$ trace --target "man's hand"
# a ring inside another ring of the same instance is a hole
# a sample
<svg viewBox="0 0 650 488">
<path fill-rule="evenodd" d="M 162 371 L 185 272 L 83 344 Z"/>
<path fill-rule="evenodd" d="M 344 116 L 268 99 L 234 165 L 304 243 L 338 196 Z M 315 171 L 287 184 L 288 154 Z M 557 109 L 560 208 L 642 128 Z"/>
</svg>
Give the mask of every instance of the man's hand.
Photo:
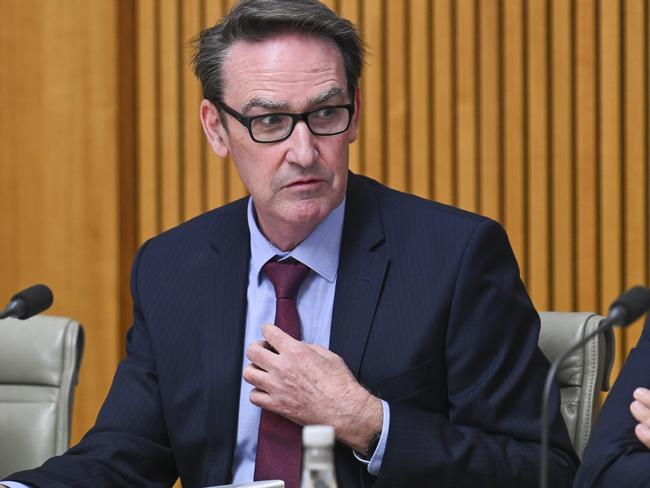
<svg viewBox="0 0 650 488">
<path fill-rule="evenodd" d="M 630 408 L 632 414 L 639 423 L 635 428 L 635 433 L 637 437 L 646 447 L 650 448 L 650 390 L 643 388 L 637 388 L 633 393 L 634 401 L 631 403 Z"/>
<path fill-rule="evenodd" d="M 262 332 L 266 340 L 251 344 L 246 354 L 251 363 L 243 371 L 243 378 L 254 387 L 249 398 L 253 404 L 281 415 L 300 425 L 324 424 L 333 426 L 338 439 L 360 453 L 365 453 L 370 442 L 376 433 L 381 431 L 383 412 L 381 402 L 358 383 L 341 357 L 322 347 L 305 343 L 294 339 L 276 326 L 264 325 Z"/>
</svg>

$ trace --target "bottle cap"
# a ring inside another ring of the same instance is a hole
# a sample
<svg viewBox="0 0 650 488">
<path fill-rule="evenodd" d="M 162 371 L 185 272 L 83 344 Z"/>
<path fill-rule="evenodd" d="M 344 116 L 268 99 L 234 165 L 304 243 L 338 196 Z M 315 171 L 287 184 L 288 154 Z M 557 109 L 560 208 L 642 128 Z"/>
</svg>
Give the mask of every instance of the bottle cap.
<svg viewBox="0 0 650 488">
<path fill-rule="evenodd" d="M 303 428 L 302 437 L 303 445 L 310 447 L 324 447 L 333 446 L 335 438 L 334 428 L 332 426 L 324 425 L 308 425 Z"/>
</svg>

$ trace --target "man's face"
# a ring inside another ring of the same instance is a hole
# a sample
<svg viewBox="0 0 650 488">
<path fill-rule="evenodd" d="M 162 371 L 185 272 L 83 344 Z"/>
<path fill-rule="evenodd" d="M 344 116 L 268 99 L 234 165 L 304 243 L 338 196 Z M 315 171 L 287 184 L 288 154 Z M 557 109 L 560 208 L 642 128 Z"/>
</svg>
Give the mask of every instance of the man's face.
<svg viewBox="0 0 650 488">
<path fill-rule="evenodd" d="M 289 138 L 279 142 L 262 144 L 252 140 L 246 128 L 232 116 L 224 114 L 225 122 L 209 102 L 203 101 L 201 112 L 203 124 L 214 151 L 221 156 L 231 153 L 241 179 L 253 198 L 260 227 L 267 237 L 277 245 L 272 236 L 280 232 L 303 234 L 311 232 L 344 198 L 347 182 L 348 160 L 348 145 L 356 139 L 359 107 L 358 99 L 350 128 L 343 133 L 331 136 L 314 136 L 303 121 L 298 122 Z M 238 42 L 231 48 L 223 67 L 224 77 L 224 103 L 244 115 L 251 116 L 275 112 L 299 113 L 325 106 L 351 103 L 354 94 L 347 94 L 347 83 L 342 57 L 336 45 L 331 41 L 315 37 L 286 33 L 262 42 Z"/>
</svg>

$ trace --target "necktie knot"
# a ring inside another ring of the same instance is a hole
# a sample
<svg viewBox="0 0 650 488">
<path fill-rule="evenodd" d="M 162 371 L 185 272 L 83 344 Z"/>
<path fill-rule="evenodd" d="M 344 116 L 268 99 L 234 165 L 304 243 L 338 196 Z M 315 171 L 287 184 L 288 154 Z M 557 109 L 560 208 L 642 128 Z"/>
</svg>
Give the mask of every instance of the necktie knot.
<svg viewBox="0 0 650 488">
<path fill-rule="evenodd" d="M 273 285 L 275 290 L 276 298 L 296 298 L 301 285 L 309 271 L 307 266 L 293 259 L 289 259 L 282 261 L 270 261 L 265 264 L 262 269 Z"/>
</svg>

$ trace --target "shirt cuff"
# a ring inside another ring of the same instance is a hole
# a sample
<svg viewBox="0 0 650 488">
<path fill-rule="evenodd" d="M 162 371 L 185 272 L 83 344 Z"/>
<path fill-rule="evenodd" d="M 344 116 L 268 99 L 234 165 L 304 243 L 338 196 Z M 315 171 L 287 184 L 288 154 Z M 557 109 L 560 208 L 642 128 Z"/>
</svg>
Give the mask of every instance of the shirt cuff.
<svg viewBox="0 0 650 488">
<path fill-rule="evenodd" d="M 5 486 L 9 488 L 30 488 L 29 486 L 19 482 L 9 481 L 0 481 L 0 484 Z"/>
<path fill-rule="evenodd" d="M 369 473 L 374 476 L 378 475 L 381 467 L 387 440 L 390 421 L 390 411 L 388 403 L 381 399 L 383 413 L 382 430 L 378 444 L 373 455 L 369 460 L 362 457 L 355 451 L 353 449 L 353 454 L 358 461 L 366 465 Z"/>
</svg>

